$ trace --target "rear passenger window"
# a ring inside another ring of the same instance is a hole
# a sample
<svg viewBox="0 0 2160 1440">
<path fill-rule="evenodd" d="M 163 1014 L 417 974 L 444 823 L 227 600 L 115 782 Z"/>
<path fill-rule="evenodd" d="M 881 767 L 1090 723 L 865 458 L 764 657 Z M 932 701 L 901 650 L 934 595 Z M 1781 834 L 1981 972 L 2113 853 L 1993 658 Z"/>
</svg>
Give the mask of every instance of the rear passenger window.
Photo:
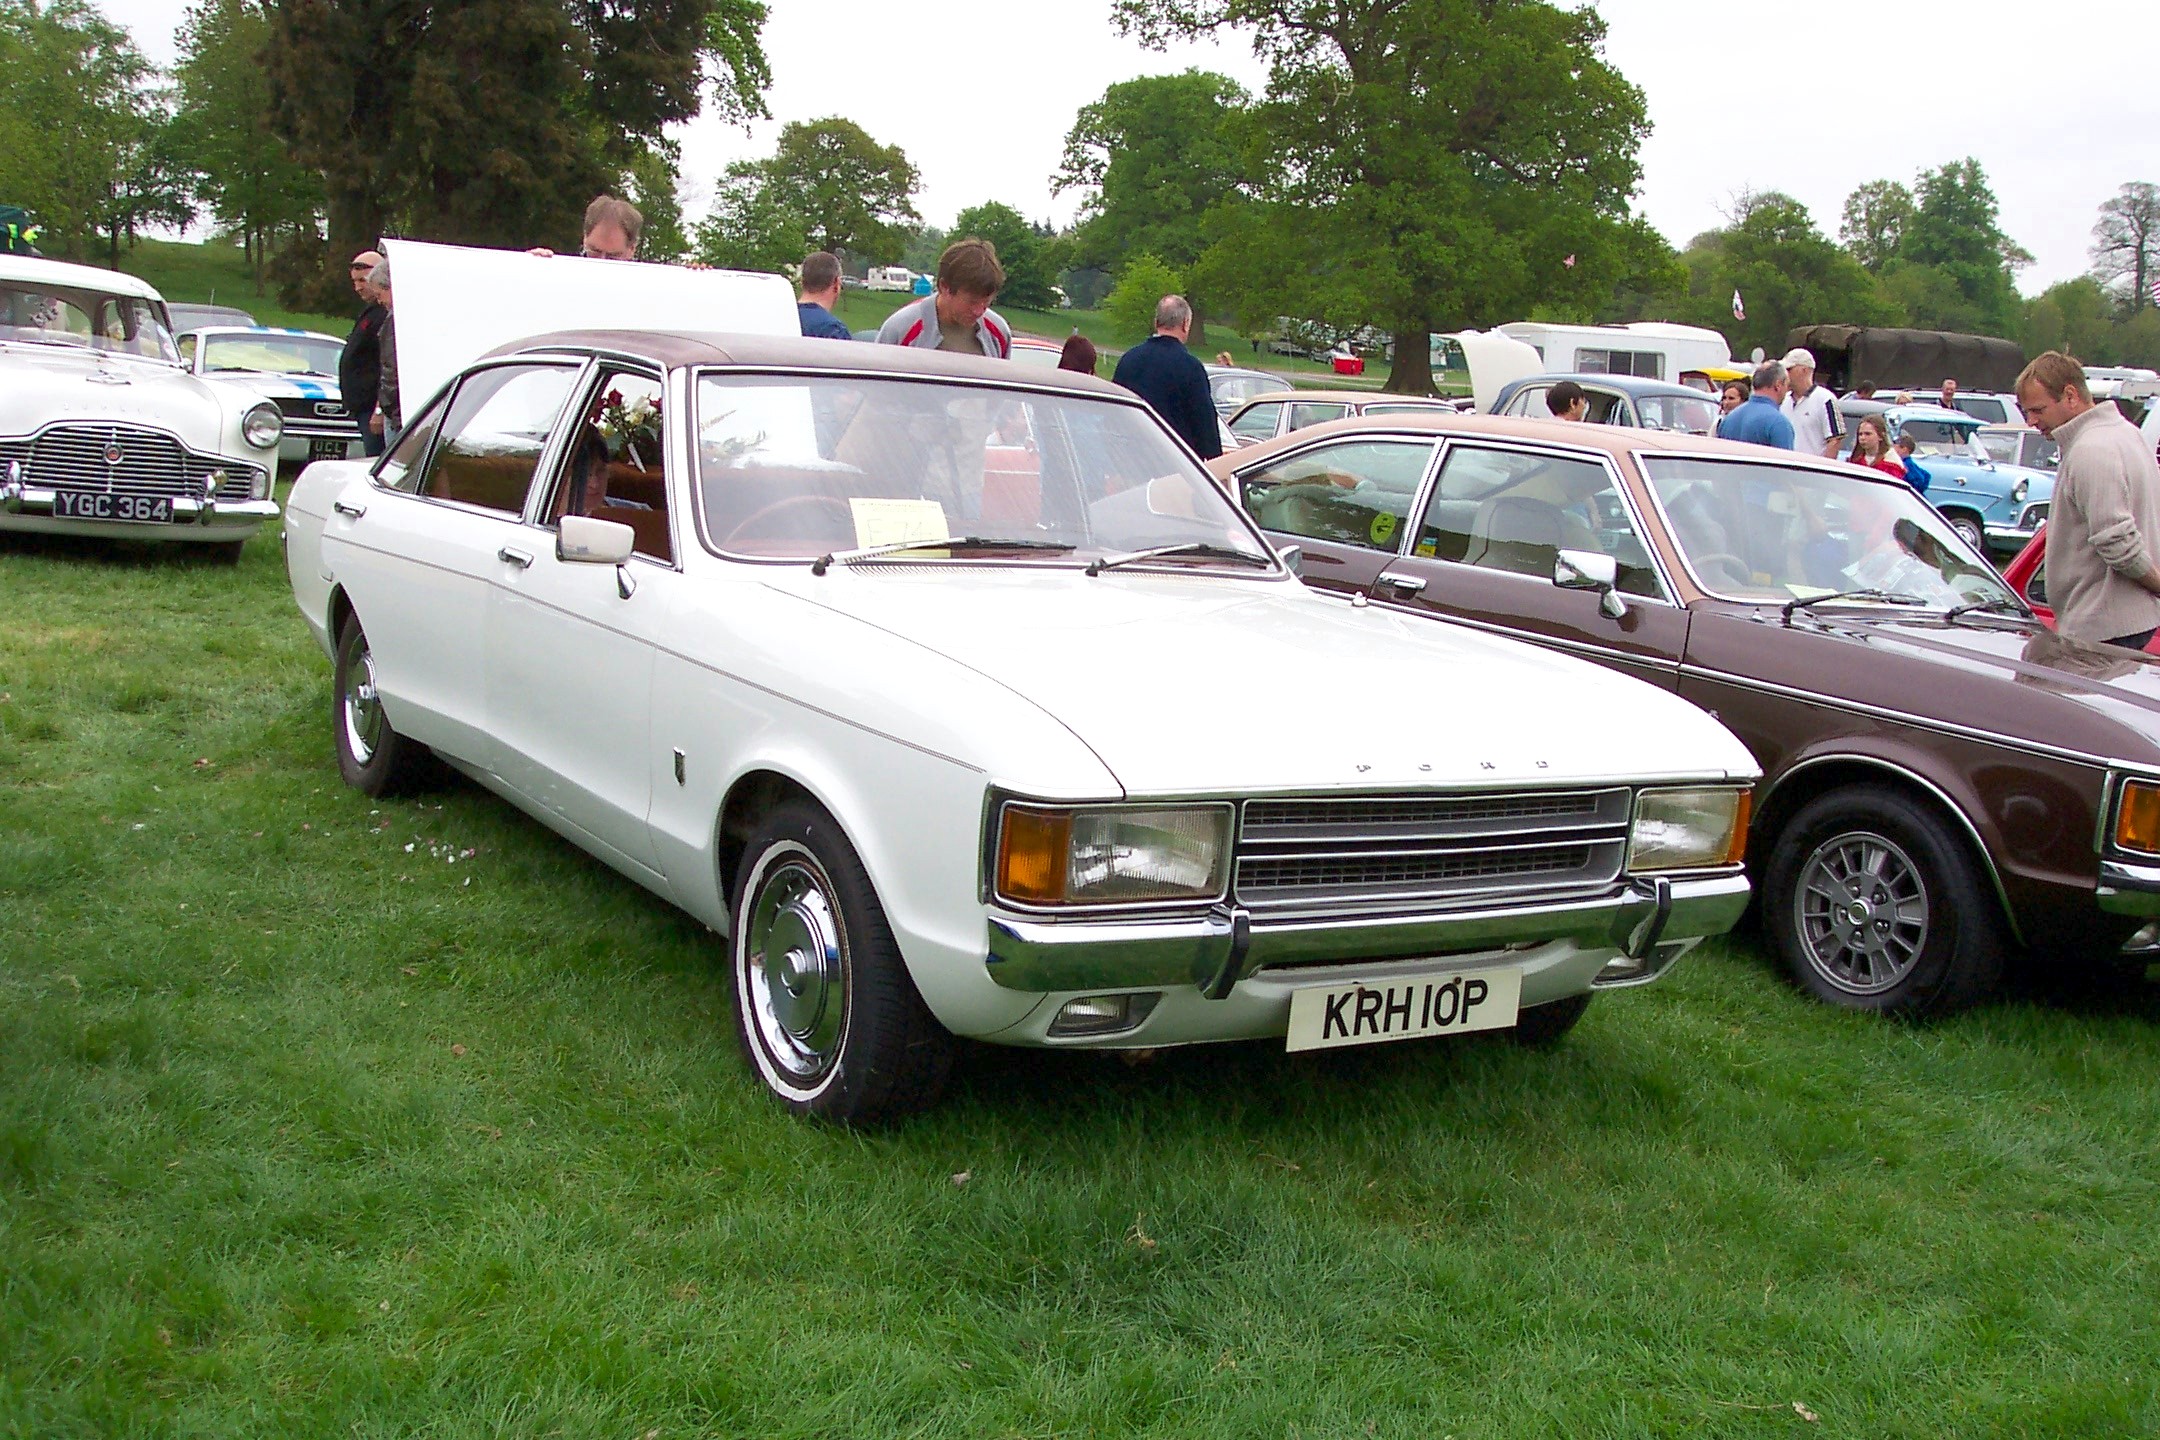
<svg viewBox="0 0 2160 1440">
<path fill-rule="evenodd" d="M 389 466 L 384 467 L 386 482 L 431 498 L 456 502 L 515 515 L 521 514 L 542 454 L 558 421 L 576 371 L 566 366 L 500 366 L 476 372 L 462 381 L 448 408 L 441 428 L 443 436 L 414 486 L 389 479 Z"/>
<path fill-rule="evenodd" d="M 1242 411 L 1231 423 L 1229 428 L 1233 434 L 1249 442 L 1273 438 L 1279 423 L 1282 406 L 1278 401 L 1251 406 Z"/>
<path fill-rule="evenodd" d="M 1314 402 L 1296 402 L 1291 405 L 1289 429 L 1293 431 L 1344 417 L 1349 412 L 1346 404 Z"/>
<path fill-rule="evenodd" d="M 1653 565 L 1604 464 L 1569 457 L 1459 445 L 1447 455 L 1420 526 L 1414 553 L 1422 556 L 1551 580 L 1561 548 L 1610 555 L 1617 561 L 1619 590 L 1653 597 L 1663 593 Z"/>
<path fill-rule="evenodd" d="M 1406 440 L 1348 442 L 1322 446 L 1238 477 L 1239 501 L 1264 529 L 1292 535 L 1394 552 L 1434 445 Z"/>
</svg>

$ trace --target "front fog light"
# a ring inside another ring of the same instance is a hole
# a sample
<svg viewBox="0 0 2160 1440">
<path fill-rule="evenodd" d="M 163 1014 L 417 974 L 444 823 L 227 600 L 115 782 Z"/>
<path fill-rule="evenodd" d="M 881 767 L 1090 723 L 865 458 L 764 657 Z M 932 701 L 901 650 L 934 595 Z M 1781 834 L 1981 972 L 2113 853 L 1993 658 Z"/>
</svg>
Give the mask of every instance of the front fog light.
<svg viewBox="0 0 2160 1440">
<path fill-rule="evenodd" d="M 270 479 L 267 472 L 257 471 L 250 487 L 251 498 L 258 501 L 268 497 L 270 488 Z"/>
<path fill-rule="evenodd" d="M 267 449 L 276 445 L 282 436 L 282 417 L 276 406 L 268 401 L 251 407 L 242 419 L 242 435 L 251 446 Z"/>
<path fill-rule="evenodd" d="M 1110 1035 L 1136 1029 L 1147 1018 L 1161 998 L 1161 992 L 1080 997 L 1063 1005 L 1048 1028 L 1047 1035 L 1052 1038 Z"/>
<path fill-rule="evenodd" d="M 1218 898 L 1223 893 L 1229 846 L 1230 806 L 1138 807 L 1050 807 L 1010 804 L 1002 810 L 996 854 L 995 893 L 1002 899 L 1033 906 L 1136 904 Z"/>
<path fill-rule="evenodd" d="M 1751 791 L 1717 786 L 1717 788 L 1645 790 L 1638 796 L 1632 825 L 1627 869 L 1633 873 L 1699 868 L 1739 864 L 1744 857 Z"/>
</svg>

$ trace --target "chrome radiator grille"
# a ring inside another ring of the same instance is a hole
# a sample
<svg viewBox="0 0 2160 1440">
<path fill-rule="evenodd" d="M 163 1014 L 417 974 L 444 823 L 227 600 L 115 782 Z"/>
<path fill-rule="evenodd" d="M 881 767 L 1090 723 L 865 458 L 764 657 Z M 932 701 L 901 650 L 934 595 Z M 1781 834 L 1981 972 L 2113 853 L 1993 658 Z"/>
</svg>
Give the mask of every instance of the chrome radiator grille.
<svg viewBox="0 0 2160 1440">
<path fill-rule="evenodd" d="M 1482 795 L 1248 801 L 1241 819 L 1234 888 L 1237 901 L 1256 912 L 1410 905 L 1445 906 L 1501 903 L 1518 895 L 1605 887 L 1617 881 L 1624 864 L 1632 797 L 1628 788 Z"/>
<path fill-rule="evenodd" d="M 0 440 L 0 474 L 8 473 L 12 460 L 22 462 L 21 478 L 26 485 L 148 497 L 201 498 L 211 473 L 222 468 L 228 477 L 215 493 L 220 500 L 247 500 L 260 468 L 187 452 L 171 437 L 140 428 L 121 425 L 64 424 L 52 426 L 28 440 Z"/>
</svg>

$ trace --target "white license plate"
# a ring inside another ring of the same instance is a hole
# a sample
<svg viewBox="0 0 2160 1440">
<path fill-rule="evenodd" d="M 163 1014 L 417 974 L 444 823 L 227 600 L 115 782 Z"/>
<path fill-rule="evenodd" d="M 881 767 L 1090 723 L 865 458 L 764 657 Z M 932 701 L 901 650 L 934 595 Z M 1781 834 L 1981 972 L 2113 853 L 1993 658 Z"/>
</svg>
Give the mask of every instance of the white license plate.
<svg viewBox="0 0 2160 1440">
<path fill-rule="evenodd" d="M 1453 1034 L 1512 1027 L 1517 1022 L 1521 974 L 1512 968 L 1387 981 L 1302 989 L 1293 993 L 1286 1049 L 1292 1051 L 1378 1043 L 1439 1034 Z"/>
</svg>

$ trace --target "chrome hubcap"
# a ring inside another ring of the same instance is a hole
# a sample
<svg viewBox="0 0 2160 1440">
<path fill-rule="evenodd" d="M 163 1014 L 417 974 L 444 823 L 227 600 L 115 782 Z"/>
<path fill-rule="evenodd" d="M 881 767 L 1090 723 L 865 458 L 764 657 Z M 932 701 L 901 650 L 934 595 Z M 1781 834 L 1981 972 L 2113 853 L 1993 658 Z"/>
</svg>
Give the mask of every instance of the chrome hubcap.
<svg viewBox="0 0 2160 1440">
<path fill-rule="evenodd" d="M 792 1076 L 807 1081 L 827 1072 L 837 1057 L 847 1010 L 846 939 L 826 877 L 807 853 L 794 853 L 775 861 L 760 879 L 748 910 L 743 967 L 753 1018 L 765 1051 Z"/>
<path fill-rule="evenodd" d="M 1893 987 L 1909 975 L 1926 944 L 1929 922 L 1928 895 L 1919 869 L 1904 851 L 1882 836 L 1864 831 L 1833 836 L 1815 849 L 1801 869 L 1795 904 L 1798 935 L 1813 968 L 1834 986 L 1853 995 L 1875 995 Z"/>
<path fill-rule="evenodd" d="M 374 681 L 371 652 L 363 640 L 348 663 L 346 689 L 343 699 L 342 712 L 346 741 L 353 758 L 363 766 L 371 761 L 381 740 L 384 721 Z"/>
</svg>

